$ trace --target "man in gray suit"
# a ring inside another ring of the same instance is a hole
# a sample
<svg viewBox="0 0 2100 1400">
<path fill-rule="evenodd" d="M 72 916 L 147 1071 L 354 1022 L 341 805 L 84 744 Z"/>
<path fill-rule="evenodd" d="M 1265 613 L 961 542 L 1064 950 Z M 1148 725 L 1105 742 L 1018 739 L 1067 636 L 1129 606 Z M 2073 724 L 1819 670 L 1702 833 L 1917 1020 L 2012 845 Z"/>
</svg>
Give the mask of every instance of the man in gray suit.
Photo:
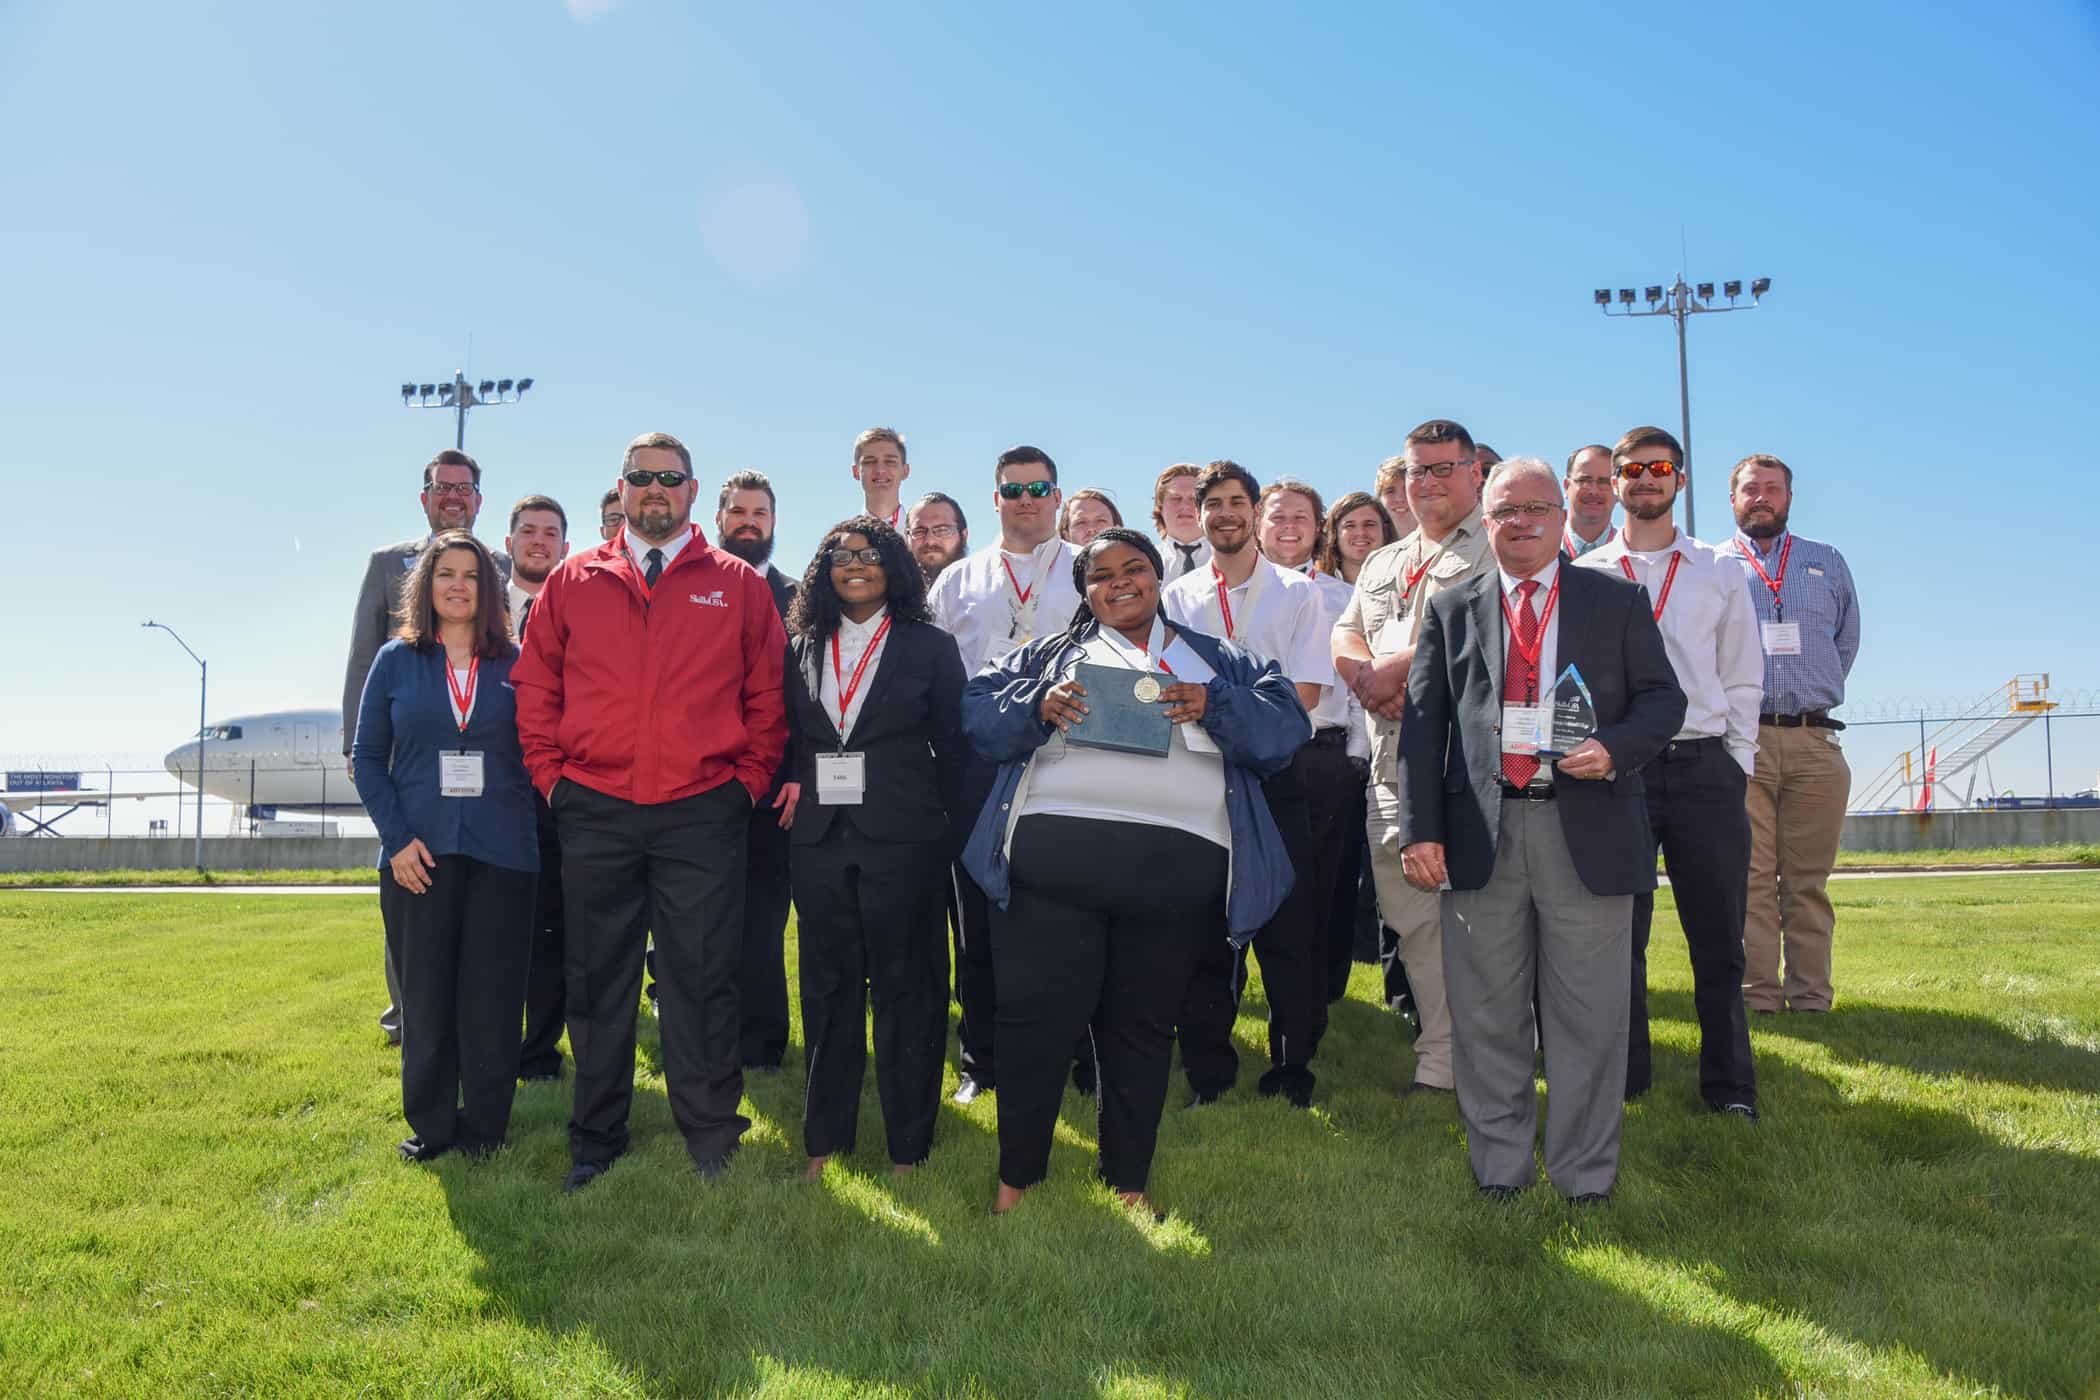
<svg viewBox="0 0 2100 1400">
<path fill-rule="evenodd" d="M 1440 911 L 1456 1090 L 1474 1174 L 1484 1197 L 1504 1201 L 1533 1184 L 1537 1105 L 1532 1074 L 1535 1047 L 1543 1046 L 1549 1091 L 1543 1151 L 1548 1179 L 1576 1204 L 1604 1202 L 1617 1179 L 1626 1055 L 1633 896 L 1657 885 L 1639 770 L 1677 734 L 1686 708 L 1644 588 L 1603 572 L 1566 567 L 1560 549 L 1565 513 L 1557 475 L 1543 460 L 1519 457 L 1499 464 L 1488 484 L 1484 517 L 1497 568 L 1431 599 L 1419 635 L 1401 724 L 1401 841 L 1403 873 L 1419 889 L 1443 889 Z M 1547 756 L 1556 677 L 1575 666 L 1594 709 L 1595 732 L 1556 759 Z"/>
<path fill-rule="evenodd" d="M 370 555 L 358 598 L 344 682 L 342 741 L 346 767 L 355 732 L 359 702 L 375 655 L 400 625 L 401 584 L 435 535 L 446 530 L 472 530 L 482 503 L 479 465 L 463 451 L 442 450 L 423 468 L 421 502 L 430 529 L 425 536 L 384 546 Z M 400 998 L 395 945 L 395 921 L 389 899 L 381 898 L 382 921 L 386 931 L 385 972 L 390 1001 L 379 1022 L 390 1043 L 400 1044 Z M 510 572 L 509 557 L 497 552 L 494 559 L 507 582 Z"/>
</svg>

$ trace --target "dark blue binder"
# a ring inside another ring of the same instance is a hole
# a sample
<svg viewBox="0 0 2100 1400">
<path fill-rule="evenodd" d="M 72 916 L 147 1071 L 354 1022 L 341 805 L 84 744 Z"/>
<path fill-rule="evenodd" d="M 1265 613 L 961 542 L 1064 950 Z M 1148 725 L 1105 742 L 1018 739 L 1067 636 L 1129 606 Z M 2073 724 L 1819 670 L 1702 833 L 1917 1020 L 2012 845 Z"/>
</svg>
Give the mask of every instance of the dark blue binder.
<svg viewBox="0 0 2100 1400">
<path fill-rule="evenodd" d="M 1171 676 L 1082 662 L 1073 676 L 1084 688 L 1088 714 L 1065 733 L 1067 743 L 1120 752 L 1165 757 L 1170 749 L 1172 727 L 1163 704 L 1139 700 L 1135 692 L 1139 682 L 1148 678 L 1162 688 L 1173 683 Z"/>
</svg>

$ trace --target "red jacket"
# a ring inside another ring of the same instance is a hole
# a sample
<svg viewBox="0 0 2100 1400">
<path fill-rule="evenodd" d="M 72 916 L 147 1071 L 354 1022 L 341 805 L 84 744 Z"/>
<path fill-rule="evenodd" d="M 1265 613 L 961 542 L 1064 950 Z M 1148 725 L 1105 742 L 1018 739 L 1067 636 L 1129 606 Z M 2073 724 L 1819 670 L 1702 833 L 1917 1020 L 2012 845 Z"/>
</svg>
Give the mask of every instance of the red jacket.
<svg viewBox="0 0 2100 1400">
<path fill-rule="evenodd" d="M 619 538 L 569 557 L 550 575 L 534 605 L 524 649 L 511 674 L 525 763 L 543 796 L 564 776 L 595 791 L 644 805 L 678 800 L 738 778 L 757 802 L 766 793 L 787 741 L 782 688 L 784 631 L 765 577 L 746 563 L 708 544 L 697 531 L 660 576 L 652 594 Z"/>
</svg>

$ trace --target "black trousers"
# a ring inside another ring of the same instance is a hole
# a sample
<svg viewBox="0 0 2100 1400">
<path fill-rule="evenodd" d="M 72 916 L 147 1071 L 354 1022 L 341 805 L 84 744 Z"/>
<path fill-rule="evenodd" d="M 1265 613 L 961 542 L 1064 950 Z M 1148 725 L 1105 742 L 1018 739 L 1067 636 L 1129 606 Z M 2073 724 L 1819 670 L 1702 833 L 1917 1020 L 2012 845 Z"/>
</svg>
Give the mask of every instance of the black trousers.
<svg viewBox="0 0 2100 1400">
<path fill-rule="evenodd" d="M 556 787 L 554 807 L 562 845 L 566 907 L 569 1035 L 576 1068 L 575 1096 L 569 1133 L 573 1161 L 607 1164 L 627 1148 L 645 937 L 653 931 L 657 950 L 662 1057 L 671 1112 L 697 1164 L 713 1164 L 734 1151 L 751 1122 L 737 1111 L 742 1096 L 737 975 L 741 958 L 747 833 L 752 799 L 735 779 L 677 802 L 641 806 L 565 781 Z"/>
<path fill-rule="evenodd" d="M 1028 1187 L 1045 1178 L 1074 1039 L 1090 1029 L 1098 1065 L 1097 1101 L 1100 1175 L 1117 1191 L 1141 1191 L 1146 1186 L 1168 1087 L 1175 1022 L 1202 942 L 1216 938 L 1225 921 L 1227 854 L 1224 848 L 1185 832 L 1163 827 L 1061 816 L 1027 816 L 1013 834 L 1009 905 L 992 913 L 1003 1075 L 998 1100 L 999 1176 L 1007 1186 Z"/>
<path fill-rule="evenodd" d="M 521 1046 L 518 1073 L 529 1078 L 557 1075 L 563 1065 L 558 1043 L 564 1030 L 566 1003 L 565 936 L 566 914 L 563 901 L 560 843 L 552 812 L 535 792 L 540 862 L 525 1000 L 523 1042 Z"/>
<path fill-rule="evenodd" d="M 989 900 L 959 862 L 953 865 L 953 902 L 951 909 L 954 938 L 954 992 L 961 1011 L 958 1037 L 960 1073 L 989 1089 L 998 1083 L 996 1056 L 996 995 Z M 966 768 L 963 782 L 961 830 L 972 829 L 995 780 L 997 770 L 973 764 Z"/>
<path fill-rule="evenodd" d="M 1322 989 L 1329 1004 L 1346 996 L 1355 938 L 1355 920 L 1362 853 L 1366 845 L 1365 821 L 1367 765 L 1347 754 L 1345 729 L 1337 727 L 1320 731 L 1302 753 L 1310 764 L 1301 781 L 1305 789 L 1312 849 L 1314 918 L 1321 947 Z"/>
<path fill-rule="evenodd" d="M 803 1127 L 806 1154 L 815 1158 L 854 1150 L 868 1043 L 868 1007 L 872 995 L 876 1082 L 892 1162 L 912 1165 L 928 1157 L 934 1135 L 946 1040 L 945 892 L 950 881 L 945 842 L 886 843 L 869 840 L 838 819 L 821 842 L 796 848 L 793 887 L 798 919 L 799 977 L 807 1075 Z"/>
<path fill-rule="evenodd" d="M 779 811 L 770 807 L 770 798 L 754 807 L 748 822 L 748 871 L 743 918 L 743 940 L 739 984 L 741 1061 L 748 1068 L 779 1069 L 789 1040 L 789 1014 L 783 938 L 791 904 L 789 832 L 779 829 Z"/>
<path fill-rule="evenodd" d="M 1751 833 L 1744 801 L 1748 778 L 1717 739 L 1674 742 L 1643 770 L 1648 821 L 1660 848 L 1690 955 L 1694 978 L 1694 1000 L 1701 1031 L 1700 1090 L 1708 1104 L 1755 1103 L 1756 1085 L 1742 992 L 1744 965 L 1743 936 Z M 1629 1098 L 1648 1090 L 1653 1078 L 1647 1009 L 1646 962 L 1654 904 L 1652 893 L 1635 896 L 1632 918 L 1633 952 L 1626 1093 Z"/>
<path fill-rule="evenodd" d="M 404 1016 L 401 1064 L 404 1117 L 427 1151 L 492 1149 L 503 1141 L 511 1113 L 518 1071 L 518 1030 L 531 944 L 536 877 L 530 872 L 507 869 L 460 855 L 442 855 L 430 875 L 430 888 L 418 896 L 399 887 L 388 868 L 381 869 L 382 898 L 391 898 L 395 908 Z"/>
<path fill-rule="evenodd" d="M 1322 757 L 1308 755 L 1310 742 L 1300 749 L 1290 765 L 1264 782 L 1263 791 L 1298 879 L 1280 907 L 1251 943 L 1262 972 L 1269 1009 L 1269 1046 L 1272 1065 L 1279 1069 L 1305 1069 L 1326 1030 L 1324 902 L 1316 905 L 1312 892 L 1314 861 L 1303 784 L 1306 771 L 1319 775 Z M 1184 1073 L 1194 1094 L 1208 1098 L 1228 1091 L 1237 1080 L 1238 1056 L 1232 1042 L 1232 1030 L 1245 980 L 1245 951 L 1231 947 L 1222 918 L 1198 948 L 1198 964 L 1181 1009 L 1179 1037 Z"/>
</svg>

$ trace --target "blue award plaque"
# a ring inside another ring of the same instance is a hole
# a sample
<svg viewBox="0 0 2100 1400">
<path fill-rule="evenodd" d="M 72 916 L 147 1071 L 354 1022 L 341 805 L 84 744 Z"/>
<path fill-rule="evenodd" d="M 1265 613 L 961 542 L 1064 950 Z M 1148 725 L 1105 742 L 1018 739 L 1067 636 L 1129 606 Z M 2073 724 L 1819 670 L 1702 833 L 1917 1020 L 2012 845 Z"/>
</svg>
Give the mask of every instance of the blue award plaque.
<svg viewBox="0 0 2100 1400">
<path fill-rule="evenodd" d="M 1088 714 L 1064 734 L 1068 744 L 1164 758 L 1170 750 L 1173 728 L 1158 697 L 1173 678 L 1132 669 L 1081 662 L 1073 676 L 1084 689 Z"/>
</svg>

